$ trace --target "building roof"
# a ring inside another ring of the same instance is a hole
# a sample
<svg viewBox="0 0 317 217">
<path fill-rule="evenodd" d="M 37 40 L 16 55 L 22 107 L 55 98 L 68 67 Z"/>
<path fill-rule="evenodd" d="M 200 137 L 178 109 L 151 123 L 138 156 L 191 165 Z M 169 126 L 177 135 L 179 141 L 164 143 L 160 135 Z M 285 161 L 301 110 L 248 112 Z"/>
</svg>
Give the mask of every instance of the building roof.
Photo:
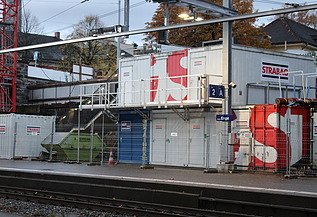
<svg viewBox="0 0 317 217">
<path fill-rule="evenodd" d="M 272 45 L 276 45 L 288 43 L 288 44 L 303 43 L 313 46 L 317 48 L 317 30 L 284 17 L 277 19 L 269 24 L 264 28 L 265 31 L 271 38 Z"/>
<path fill-rule="evenodd" d="M 39 44 L 53 42 L 61 41 L 61 39 L 53 36 L 49 36 L 36 34 L 26 33 L 19 33 L 19 46 L 23 46 Z M 62 59 L 63 55 L 61 51 L 58 46 L 53 46 L 55 47 L 42 48 L 34 50 L 30 50 L 32 51 L 28 53 L 28 59 L 33 59 L 33 52 L 36 51 L 40 51 L 41 53 L 41 58 L 44 60 L 59 61 Z"/>
</svg>

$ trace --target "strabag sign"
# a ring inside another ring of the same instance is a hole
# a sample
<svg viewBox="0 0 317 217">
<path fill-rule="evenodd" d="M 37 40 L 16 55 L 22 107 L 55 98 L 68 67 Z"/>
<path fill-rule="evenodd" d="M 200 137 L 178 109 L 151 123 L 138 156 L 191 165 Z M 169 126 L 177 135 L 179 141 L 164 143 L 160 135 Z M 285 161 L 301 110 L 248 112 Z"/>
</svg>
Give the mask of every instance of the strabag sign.
<svg viewBox="0 0 317 217">
<path fill-rule="evenodd" d="M 282 83 L 288 83 L 289 81 L 289 65 L 286 63 L 279 63 L 271 61 L 263 61 L 262 59 L 261 68 L 261 80 L 266 81 L 279 82 L 279 78 L 281 82 Z"/>
</svg>

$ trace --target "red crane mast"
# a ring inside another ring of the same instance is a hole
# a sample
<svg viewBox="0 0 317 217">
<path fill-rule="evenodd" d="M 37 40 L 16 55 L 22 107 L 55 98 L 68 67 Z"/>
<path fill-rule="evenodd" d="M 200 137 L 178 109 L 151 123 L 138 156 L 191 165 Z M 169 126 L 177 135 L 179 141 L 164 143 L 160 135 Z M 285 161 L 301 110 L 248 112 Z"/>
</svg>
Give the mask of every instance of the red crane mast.
<svg viewBox="0 0 317 217">
<path fill-rule="evenodd" d="M 17 60 L 18 56 L 16 52 L 13 53 L 0 54 L 0 113 L 5 113 L 16 112 L 16 91 L 17 69 Z M 14 48 L 18 46 L 18 20 L 19 0 L 0 0 L 0 30 L 1 50 L 7 49 Z"/>
</svg>

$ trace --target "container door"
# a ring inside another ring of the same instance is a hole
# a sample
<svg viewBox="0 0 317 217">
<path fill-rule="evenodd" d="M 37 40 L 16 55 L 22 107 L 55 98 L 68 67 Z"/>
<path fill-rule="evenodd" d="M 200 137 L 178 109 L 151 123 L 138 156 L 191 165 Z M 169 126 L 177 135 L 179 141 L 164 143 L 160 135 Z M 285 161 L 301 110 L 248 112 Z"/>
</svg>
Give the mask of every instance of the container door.
<svg viewBox="0 0 317 217">
<path fill-rule="evenodd" d="M 131 146 L 132 148 L 132 140 L 131 135 L 132 125 L 131 121 L 121 120 L 119 128 L 120 136 L 119 143 L 120 141 L 119 149 L 119 160 L 123 162 L 131 162 L 132 151 Z"/>
<path fill-rule="evenodd" d="M 187 50 L 171 52 L 173 53 L 172 54 L 168 56 L 167 63 L 167 76 L 171 78 L 166 80 L 166 90 L 167 88 L 166 96 L 168 101 L 180 101 L 184 99 L 188 98 L 188 50 L 186 49 Z"/>
<path fill-rule="evenodd" d="M 166 119 L 154 119 L 153 121 L 153 125 L 152 146 L 152 163 L 165 163 L 166 161 Z"/>
<path fill-rule="evenodd" d="M 121 72 L 120 77 L 121 78 L 120 82 L 120 86 L 119 91 L 120 89 L 120 96 L 121 101 L 120 104 L 124 106 L 125 105 L 130 105 L 134 102 L 132 101 L 133 97 L 133 93 L 132 95 L 133 90 L 133 86 L 132 83 L 133 77 L 132 75 L 133 71 L 133 67 L 131 66 L 126 66 L 121 68 Z"/>
<path fill-rule="evenodd" d="M 119 158 L 120 162 L 127 163 L 142 163 L 143 145 L 143 125 L 141 116 L 139 114 L 129 113 L 120 114 L 119 118 L 120 122 L 119 129 Z M 147 139 L 146 144 L 150 144 L 149 143 L 149 124 L 147 124 L 147 136 L 146 134 Z M 147 146 L 147 151 L 146 155 L 148 160 L 148 155 L 149 153 L 148 149 L 148 145 Z"/>
<path fill-rule="evenodd" d="M 198 76 L 194 76 L 197 75 L 202 75 L 206 73 L 206 56 L 202 56 L 204 57 L 198 57 L 192 58 L 191 63 L 191 68 L 190 75 L 193 75 L 189 77 L 189 87 L 190 87 L 189 91 L 190 91 L 189 95 L 189 99 L 192 100 L 198 100 L 200 95 L 199 91 L 201 91 L 201 88 L 198 88 L 200 84 L 201 81 L 199 80 Z"/>
<path fill-rule="evenodd" d="M 310 129 L 311 131 L 310 123 L 311 119 L 310 118 L 309 108 L 297 107 L 292 107 L 291 109 L 290 122 L 290 134 L 291 154 L 290 158 L 291 162 L 291 165 L 305 164 L 309 163 L 311 150 L 310 149 Z M 314 152 L 317 149 L 313 149 Z"/>
<path fill-rule="evenodd" d="M 159 104 L 164 104 L 166 101 L 166 97 L 167 87 L 166 82 L 167 84 L 167 75 L 168 77 L 166 70 L 167 58 L 166 56 L 162 56 L 156 57 L 151 57 L 156 59 L 152 61 L 154 62 L 151 67 L 150 96 L 150 103 Z"/>
<path fill-rule="evenodd" d="M 204 118 L 198 118 L 194 119 L 190 119 L 190 128 L 189 149 L 189 165 L 194 166 L 204 166 L 205 164 L 205 140 L 204 136 L 205 132 L 205 128 L 204 124 L 205 122 Z"/>
<path fill-rule="evenodd" d="M 131 147 L 131 158 L 132 162 L 136 163 L 140 162 L 140 163 L 142 162 L 143 148 L 142 150 L 143 144 L 143 126 L 141 117 L 137 114 L 133 122 L 133 125 L 131 135 L 132 140 Z"/>
<path fill-rule="evenodd" d="M 168 166 L 169 165 L 178 166 L 188 166 L 188 141 L 187 137 L 188 133 L 188 122 L 183 121 L 181 118 L 177 117 L 168 119 L 167 129 L 167 132 L 166 153 Z"/>
</svg>

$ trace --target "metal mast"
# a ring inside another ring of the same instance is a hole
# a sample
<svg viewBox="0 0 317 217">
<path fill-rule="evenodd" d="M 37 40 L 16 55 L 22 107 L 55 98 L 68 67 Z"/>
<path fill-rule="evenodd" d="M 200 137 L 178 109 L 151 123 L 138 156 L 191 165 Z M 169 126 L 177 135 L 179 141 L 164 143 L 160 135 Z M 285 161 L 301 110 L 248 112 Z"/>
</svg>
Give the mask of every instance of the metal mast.
<svg viewBox="0 0 317 217">
<path fill-rule="evenodd" d="M 17 65 L 17 53 L 10 53 L 0 54 L 0 113 L 7 113 L 16 111 L 16 87 Z M 1 45 L 0 49 L 4 50 L 12 48 L 16 48 L 18 45 L 18 20 L 19 0 L 0 0 L 0 35 Z"/>
</svg>

